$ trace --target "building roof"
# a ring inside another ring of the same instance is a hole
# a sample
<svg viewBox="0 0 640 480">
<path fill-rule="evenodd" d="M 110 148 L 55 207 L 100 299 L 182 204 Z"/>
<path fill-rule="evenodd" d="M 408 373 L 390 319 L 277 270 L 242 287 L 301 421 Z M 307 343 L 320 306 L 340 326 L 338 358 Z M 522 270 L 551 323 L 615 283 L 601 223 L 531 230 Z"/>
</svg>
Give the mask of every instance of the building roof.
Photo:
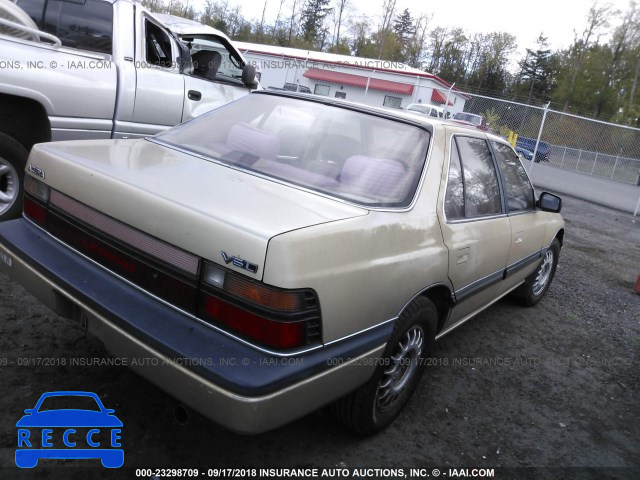
<svg viewBox="0 0 640 480">
<path fill-rule="evenodd" d="M 353 86 L 397 93 L 407 95 L 412 95 L 414 86 L 415 85 L 385 80 L 358 75 L 349 74 L 333 70 L 329 70 L 316 68 L 311 68 L 302 75 L 311 79 Z"/>
<path fill-rule="evenodd" d="M 243 53 L 247 52 L 261 54 L 301 61 L 319 62 L 338 65 L 372 71 L 371 70 L 409 76 L 413 78 L 424 78 L 432 80 L 442 85 L 445 89 L 449 89 L 452 85 L 439 77 L 435 75 L 409 66 L 403 63 L 392 61 L 359 57 L 285 47 L 242 42 L 234 42 L 234 45 Z M 454 87 L 453 91 L 458 95 L 466 96 Z"/>
</svg>

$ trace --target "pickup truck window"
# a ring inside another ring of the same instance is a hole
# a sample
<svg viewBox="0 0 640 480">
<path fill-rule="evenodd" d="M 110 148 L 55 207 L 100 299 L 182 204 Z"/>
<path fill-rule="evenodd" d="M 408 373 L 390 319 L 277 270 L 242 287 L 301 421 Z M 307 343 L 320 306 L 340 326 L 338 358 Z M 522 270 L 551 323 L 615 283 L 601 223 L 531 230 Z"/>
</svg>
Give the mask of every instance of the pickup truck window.
<svg viewBox="0 0 640 480">
<path fill-rule="evenodd" d="M 160 28 L 148 20 L 145 20 L 145 56 L 148 63 L 158 66 L 167 68 L 171 68 L 172 64 L 171 47 L 171 43 L 167 34 Z"/>
<path fill-rule="evenodd" d="M 54 35 L 58 37 L 64 46 L 103 53 L 112 54 L 113 11 L 111 3 L 95 0 L 87 0 L 83 3 L 59 0 L 18 0 L 17 5 L 27 12 L 41 30 Z"/>
<path fill-rule="evenodd" d="M 213 35 L 200 35 L 198 36 L 181 36 L 181 41 L 185 42 L 190 50 L 193 62 L 193 75 L 210 80 L 241 84 L 242 70 L 244 66 L 244 62 L 237 55 L 230 46 L 228 46 L 219 38 Z"/>
</svg>

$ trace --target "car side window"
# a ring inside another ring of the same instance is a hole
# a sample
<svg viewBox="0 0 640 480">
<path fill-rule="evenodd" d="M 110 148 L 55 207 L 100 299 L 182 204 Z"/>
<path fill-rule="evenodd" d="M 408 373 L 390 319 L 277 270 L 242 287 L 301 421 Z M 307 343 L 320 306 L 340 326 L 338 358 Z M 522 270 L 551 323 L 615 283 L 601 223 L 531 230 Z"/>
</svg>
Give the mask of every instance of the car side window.
<svg viewBox="0 0 640 480">
<path fill-rule="evenodd" d="M 224 40 L 213 35 L 208 35 L 204 36 L 182 36 L 180 39 L 188 45 L 193 62 L 193 75 L 199 77 L 209 80 L 240 82 L 242 75 L 244 65 L 243 61 Z"/>
<path fill-rule="evenodd" d="M 42 29 L 44 12 L 44 3 L 40 0 L 18 0 L 17 5 L 29 15 L 33 21 L 37 24 L 40 29 Z"/>
<path fill-rule="evenodd" d="M 500 188 L 491 152 L 486 141 L 479 138 L 456 136 L 455 141 L 461 161 L 464 190 L 464 208 L 465 218 L 469 218 L 488 215 L 498 214 L 502 212 Z"/>
<path fill-rule="evenodd" d="M 113 10 L 111 3 L 94 0 L 87 0 L 83 2 L 77 2 L 57 0 L 49 0 L 46 4 L 40 0 L 19 0 L 17 4 L 28 13 L 41 30 L 59 37 L 63 46 L 103 53 L 112 54 Z"/>
<path fill-rule="evenodd" d="M 445 214 L 448 220 L 452 220 L 464 218 L 464 192 L 462 172 L 457 146 L 452 141 L 452 146 L 450 160 L 444 207 L 445 207 Z"/>
<path fill-rule="evenodd" d="M 504 180 L 508 212 L 514 212 L 535 209 L 535 202 L 534 191 L 526 172 L 515 152 L 508 146 L 504 144 L 496 142 L 492 142 L 498 165 Z"/>
</svg>

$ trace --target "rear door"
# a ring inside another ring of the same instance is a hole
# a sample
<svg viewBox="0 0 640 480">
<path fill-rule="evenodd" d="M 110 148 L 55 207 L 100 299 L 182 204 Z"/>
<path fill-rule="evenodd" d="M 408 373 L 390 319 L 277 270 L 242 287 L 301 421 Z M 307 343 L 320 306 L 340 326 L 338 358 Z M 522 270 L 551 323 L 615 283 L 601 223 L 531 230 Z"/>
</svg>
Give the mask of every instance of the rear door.
<svg viewBox="0 0 640 480">
<path fill-rule="evenodd" d="M 447 174 L 447 185 L 442 204 L 444 216 L 441 226 L 445 243 L 449 252 L 449 277 L 454 288 L 456 303 L 446 328 L 452 327 L 468 318 L 502 294 L 504 271 L 510 251 L 511 228 L 503 203 L 498 172 L 485 135 L 465 134 L 452 135 L 449 142 L 449 166 Z"/>
</svg>

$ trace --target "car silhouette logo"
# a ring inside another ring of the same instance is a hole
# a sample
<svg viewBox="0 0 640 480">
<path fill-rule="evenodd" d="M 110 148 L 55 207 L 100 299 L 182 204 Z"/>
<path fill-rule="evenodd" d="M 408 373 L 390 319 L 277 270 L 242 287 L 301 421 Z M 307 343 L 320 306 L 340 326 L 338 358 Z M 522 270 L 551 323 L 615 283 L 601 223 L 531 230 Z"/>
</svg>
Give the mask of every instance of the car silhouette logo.
<svg viewBox="0 0 640 480">
<path fill-rule="evenodd" d="M 18 428 L 18 447 L 15 453 L 15 464 L 21 468 L 34 468 L 40 459 L 100 459 L 103 466 L 107 468 L 120 468 L 124 462 L 124 452 L 120 444 L 122 423 L 114 414 L 114 410 L 105 408 L 98 396 L 93 392 L 73 391 L 44 392 L 34 408 L 25 410 L 25 415 L 15 424 Z"/>
</svg>

